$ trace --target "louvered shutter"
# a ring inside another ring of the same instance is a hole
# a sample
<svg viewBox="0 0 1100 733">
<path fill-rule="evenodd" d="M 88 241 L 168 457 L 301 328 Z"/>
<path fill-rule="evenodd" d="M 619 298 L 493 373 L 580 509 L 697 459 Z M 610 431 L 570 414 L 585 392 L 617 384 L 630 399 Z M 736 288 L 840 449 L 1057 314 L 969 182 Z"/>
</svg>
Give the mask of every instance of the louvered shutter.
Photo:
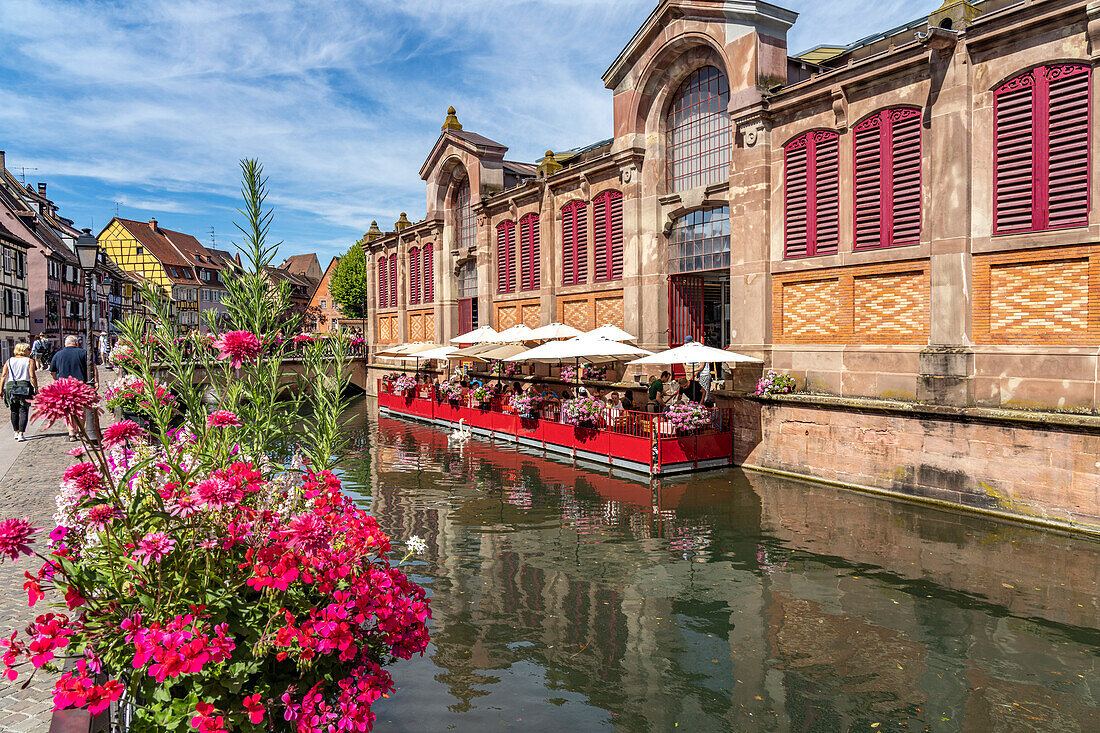
<svg viewBox="0 0 1100 733">
<path fill-rule="evenodd" d="M 808 247 L 808 224 L 810 216 L 810 199 L 808 195 L 808 172 L 809 133 L 789 142 L 785 150 L 784 175 L 785 256 L 789 258 L 806 256 L 809 252 Z"/>
<path fill-rule="evenodd" d="M 410 286 L 409 301 L 410 304 L 420 304 L 420 250 L 417 248 L 411 248 L 409 252 L 409 288 Z"/>
<path fill-rule="evenodd" d="M 431 244 L 422 248 L 423 272 L 423 302 L 428 303 L 434 302 L 434 248 Z"/>
<path fill-rule="evenodd" d="M 389 295 L 386 291 L 386 284 L 389 279 L 386 275 L 386 258 L 378 259 L 378 308 L 389 308 Z"/>
<path fill-rule="evenodd" d="M 854 127 L 855 207 L 855 249 L 865 249 L 919 243 L 921 227 L 921 178 L 920 111 L 912 108 L 886 109 Z"/>
<path fill-rule="evenodd" d="M 1047 165 L 1047 228 L 1057 228 L 1086 225 L 1089 207 L 1089 119 L 1090 75 L 1088 66 L 1076 64 L 1060 64 L 1036 71 L 1044 74 L 1049 101 L 1047 112 L 1048 150 Z"/>
<path fill-rule="evenodd" d="M 814 133 L 815 163 L 813 188 L 816 198 L 815 213 L 816 223 L 813 241 L 813 255 L 832 254 L 838 252 L 839 236 L 839 137 L 835 132 L 819 131 Z"/>
<path fill-rule="evenodd" d="M 623 243 L 622 194 L 617 191 L 605 191 L 595 199 L 593 208 L 595 281 L 604 281 L 622 279 Z"/>
<path fill-rule="evenodd" d="M 521 289 L 526 290 L 537 289 L 540 285 L 540 243 L 538 215 L 532 213 L 523 217 L 520 222 L 521 262 Z"/>
<path fill-rule="evenodd" d="M 497 229 L 497 257 L 498 279 L 498 293 L 510 293 L 514 291 L 514 259 L 513 250 L 515 222 L 507 221 L 500 224 Z"/>
<path fill-rule="evenodd" d="M 562 208 L 562 241 L 563 285 L 573 285 L 587 282 L 587 204 L 582 201 L 572 201 Z"/>
<path fill-rule="evenodd" d="M 397 253 L 389 254 L 389 308 L 397 308 Z"/>
<path fill-rule="evenodd" d="M 1087 225 L 1089 205 L 1089 141 L 1090 69 L 1087 65 L 1070 63 L 1040 67 L 1006 82 L 995 91 L 995 234 L 1044 230 Z"/>
</svg>

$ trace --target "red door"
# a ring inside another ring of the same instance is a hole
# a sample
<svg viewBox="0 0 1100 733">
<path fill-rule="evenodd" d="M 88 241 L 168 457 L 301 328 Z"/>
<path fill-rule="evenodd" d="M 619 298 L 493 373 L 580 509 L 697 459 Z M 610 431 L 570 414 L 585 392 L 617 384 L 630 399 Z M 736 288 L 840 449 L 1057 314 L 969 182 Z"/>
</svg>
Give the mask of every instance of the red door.
<svg viewBox="0 0 1100 733">
<path fill-rule="evenodd" d="M 669 278 L 669 347 L 682 346 L 688 339 L 703 342 L 703 278 L 698 276 L 678 275 Z"/>
<path fill-rule="evenodd" d="M 476 329 L 478 326 L 477 322 L 476 299 L 470 298 L 466 298 L 458 300 L 459 312 L 459 333 L 464 334 Z"/>
</svg>

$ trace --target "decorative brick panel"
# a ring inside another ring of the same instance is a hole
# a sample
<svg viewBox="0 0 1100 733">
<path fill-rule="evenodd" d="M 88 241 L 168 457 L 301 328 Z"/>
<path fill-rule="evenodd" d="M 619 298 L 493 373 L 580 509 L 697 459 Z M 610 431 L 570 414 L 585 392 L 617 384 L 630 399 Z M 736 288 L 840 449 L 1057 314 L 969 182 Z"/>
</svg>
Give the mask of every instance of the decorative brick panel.
<svg viewBox="0 0 1100 733">
<path fill-rule="evenodd" d="M 624 313 L 623 294 L 620 290 L 558 297 L 558 314 L 562 323 L 586 331 L 607 323 L 623 328 Z"/>
<path fill-rule="evenodd" d="M 513 327 L 519 323 L 519 307 L 516 305 L 509 305 L 507 306 L 498 306 L 497 310 L 496 327 L 498 331 Z"/>
<path fill-rule="evenodd" d="M 522 323 L 530 328 L 535 329 L 542 325 L 541 320 L 541 304 L 521 305 Z"/>
<path fill-rule="evenodd" d="M 871 275 L 854 278 L 854 331 L 857 339 L 866 342 L 874 342 L 884 339 L 897 339 L 919 335 L 927 337 L 930 318 L 930 291 L 927 274 L 921 270 L 893 275 Z"/>
<path fill-rule="evenodd" d="M 1100 245 L 1011 252 L 974 256 L 973 278 L 974 292 L 974 338 L 977 343 L 1006 344 L 1100 344 Z"/>
<path fill-rule="evenodd" d="M 431 341 L 435 339 L 434 316 L 434 311 L 430 310 L 423 310 L 408 313 L 408 339 L 411 342 L 426 341 Z"/>
<path fill-rule="evenodd" d="M 583 331 L 591 330 L 593 328 L 591 315 L 590 302 L 586 299 L 582 300 L 565 301 L 563 311 L 563 323 Z"/>
<path fill-rule="evenodd" d="M 772 329 L 774 343 L 841 343 L 924 344 L 928 342 L 930 323 L 930 279 L 928 261 L 917 261 L 780 273 L 773 275 Z"/>
<path fill-rule="evenodd" d="M 624 308 L 622 295 L 608 298 L 598 298 L 595 302 L 595 319 L 594 328 L 606 324 L 614 325 L 620 328 L 624 328 Z"/>
<path fill-rule="evenodd" d="M 398 336 L 397 315 L 382 315 L 378 317 L 377 343 L 396 343 Z"/>
</svg>

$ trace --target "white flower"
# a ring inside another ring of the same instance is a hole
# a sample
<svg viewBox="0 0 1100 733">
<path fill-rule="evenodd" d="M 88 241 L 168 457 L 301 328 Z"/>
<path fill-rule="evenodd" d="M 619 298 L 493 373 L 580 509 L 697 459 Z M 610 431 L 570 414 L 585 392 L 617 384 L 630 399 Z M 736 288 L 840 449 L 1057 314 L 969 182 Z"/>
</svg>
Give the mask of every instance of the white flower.
<svg viewBox="0 0 1100 733">
<path fill-rule="evenodd" d="M 427 549 L 427 545 L 426 541 L 418 536 L 414 535 L 409 537 L 406 543 L 408 549 L 410 553 L 418 555 L 423 554 Z"/>
</svg>

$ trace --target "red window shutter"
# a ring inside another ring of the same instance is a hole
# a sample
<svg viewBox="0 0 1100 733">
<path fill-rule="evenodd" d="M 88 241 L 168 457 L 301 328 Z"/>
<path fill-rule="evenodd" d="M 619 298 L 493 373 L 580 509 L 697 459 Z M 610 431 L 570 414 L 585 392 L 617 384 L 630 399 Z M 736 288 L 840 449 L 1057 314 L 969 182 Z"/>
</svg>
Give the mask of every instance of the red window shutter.
<svg viewBox="0 0 1100 733">
<path fill-rule="evenodd" d="M 582 201 L 571 201 L 562 208 L 562 258 L 563 268 L 562 285 L 568 285 L 587 283 L 587 204 Z"/>
<path fill-rule="evenodd" d="M 409 254 L 409 283 L 410 287 L 409 304 L 416 304 L 420 303 L 420 289 L 419 285 L 420 275 L 420 251 L 416 248 L 411 248 Z"/>
<path fill-rule="evenodd" d="M 1044 230 L 1086 225 L 1089 211 L 1089 159 L 1090 67 L 1083 64 L 1067 63 L 1039 67 L 1008 81 L 995 91 L 995 234 Z"/>
<path fill-rule="evenodd" d="M 386 258 L 382 257 L 378 262 L 378 308 L 384 308 L 388 307 L 389 298 L 387 291 L 387 263 Z"/>
<path fill-rule="evenodd" d="M 498 293 L 513 293 L 515 288 L 514 269 L 514 258 L 513 249 L 515 222 L 507 221 L 501 223 L 497 229 L 497 251 Z"/>
<path fill-rule="evenodd" d="M 617 191 L 604 191 L 593 201 L 594 233 L 594 249 L 595 281 L 603 281 L 622 279 L 623 243 L 622 194 Z"/>
<path fill-rule="evenodd" d="M 521 270 L 521 287 L 524 291 L 540 288 L 540 249 L 539 218 L 537 214 L 532 213 L 524 216 L 520 222 Z"/>
<path fill-rule="evenodd" d="M 423 262 L 423 302 L 428 303 L 434 302 L 434 248 L 431 244 L 422 248 L 421 255 Z"/>
<path fill-rule="evenodd" d="M 921 170 L 920 111 L 911 107 L 883 110 L 854 127 L 855 209 L 855 249 L 865 249 L 919 243 L 921 227 Z"/>
<path fill-rule="evenodd" d="M 458 301 L 459 311 L 459 325 L 460 333 L 468 333 L 476 328 L 476 322 L 475 299 L 471 298 L 465 298 Z"/>
<path fill-rule="evenodd" d="M 390 307 L 397 307 L 398 303 L 397 282 L 397 270 L 396 253 L 389 255 L 389 260 L 390 280 L 388 289 L 390 300 Z"/>
<path fill-rule="evenodd" d="M 784 195 L 785 231 L 785 256 L 789 258 L 837 253 L 839 238 L 839 135 L 830 131 L 811 131 L 797 137 L 785 146 Z"/>
</svg>

